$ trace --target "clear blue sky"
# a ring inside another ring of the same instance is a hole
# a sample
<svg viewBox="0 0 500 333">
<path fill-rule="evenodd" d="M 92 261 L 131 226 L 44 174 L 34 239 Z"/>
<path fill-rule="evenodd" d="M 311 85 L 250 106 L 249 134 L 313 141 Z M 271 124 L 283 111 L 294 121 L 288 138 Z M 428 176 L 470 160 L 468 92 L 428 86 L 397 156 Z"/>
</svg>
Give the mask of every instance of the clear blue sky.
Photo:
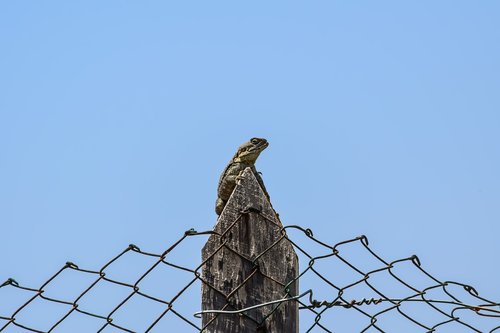
<svg viewBox="0 0 500 333">
<path fill-rule="evenodd" d="M 418 253 L 424 267 L 442 280 L 455 280 L 474 285 L 482 295 L 499 300 L 500 171 L 500 4 L 496 1 L 260 1 L 254 2 L 208 1 L 2 1 L 0 9 L 0 281 L 12 276 L 24 285 L 38 286 L 68 260 L 94 269 L 132 242 L 150 251 L 162 251 L 188 228 L 211 229 L 216 219 L 214 207 L 218 177 L 238 145 L 253 136 L 266 137 L 271 143 L 258 162 L 274 206 L 285 224 L 298 224 L 311 228 L 330 244 L 365 233 L 374 249 L 390 260 Z M 192 248 L 191 258 L 198 257 L 198 248 Z"/>
</svg>

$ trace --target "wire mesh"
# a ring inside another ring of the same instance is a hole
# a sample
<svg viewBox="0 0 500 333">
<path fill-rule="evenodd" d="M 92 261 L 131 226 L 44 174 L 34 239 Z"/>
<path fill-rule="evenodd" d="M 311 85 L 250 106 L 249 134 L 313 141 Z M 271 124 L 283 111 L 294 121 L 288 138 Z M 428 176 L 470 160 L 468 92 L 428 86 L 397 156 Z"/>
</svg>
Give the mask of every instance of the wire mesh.
<svg viewBox="0 0 500 333">
<path fill-rule="evenodd" d="M 424 270 L 417 255 L 387 262 L 370 247 L 366 235 L 332 244 L 315 237 L 311 230 L 294 224 L 280 229 L 273 246 L 277 246 L 280 242 L 289 242 L 298 254 L 302 268 L 295 280 L 283 286 L 283 297 L 247 308 L 225 308 L 200 311 L 200 285 L 212 288 L 202 276 L 202 270 L 211 257 L 195 264 L 174 262 L 171 258 L 176 251 L 187 251 L 181 247 L 188 238 L 213 235 L 214 231 L 198 232 L 191 228 L 162 253 L 151 253 L 131 244 L 97 270 L 83 268 L 69 261 L 58 271 L 38 288 L 25 287 L 12 278 L 0 285 L 0 332 L 161 332 L 170 331 L 173 321 L 185 332 L 210 332 L 210 323 L 203 325 L 200 316 L 245 316 L 253 320 L 250 312 L 256 308 L 269 307 L 273 309 L 262 321 L 267 320 L 272 313 L 288 302 L 296 302 L 300 308 L 300 332 L 500 332 L 500 303 L 483 298 L 472 286 L 452 281 L 442 281 Z M 288 285 L 298 281 L 302 292 L 297 295 L 290 295 Z M 242 212 L 231 225 L 237 225 L 245 214 L 261 214 L 257 212 Z M 215 251 L 221 251 L 226 245 L 221 234 L 216 236 L 221 236 L 220 245 Z M 223 295 L 230 305 L 232 293 Z M 255 265 L 255 259 L 242 257 Z M 118 269 L 122 275 L 111 274 Z M 202 251 L 199 247 L 188 251 Z"/>
</svg>

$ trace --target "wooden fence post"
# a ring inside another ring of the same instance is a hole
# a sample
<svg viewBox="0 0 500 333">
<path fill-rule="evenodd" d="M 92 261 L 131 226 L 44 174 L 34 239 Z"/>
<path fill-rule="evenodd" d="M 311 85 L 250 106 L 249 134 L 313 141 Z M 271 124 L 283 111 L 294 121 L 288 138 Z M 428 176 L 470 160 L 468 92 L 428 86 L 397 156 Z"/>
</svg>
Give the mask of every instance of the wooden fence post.
<svg viewBox="0 0 500 333">
<path fill-rule="evenodd" d="M 241 178 L 218 220 L 214 230 L 218 234 L 212 234 L 202 250 L 202 311 L 216 310 L 234 311 L 265 303 L 292 297 L 298 295 L 298 259 L 293 247 L 286 238 L 280 221 L 250 168 L 246 168 Z M 298 325 L 299 317 L 298 302 L 292 300 L 252 309 L 239 314 L 217 313 L 203 313 L 202 321 L 204 333 L 299 333 Z"/>
</svg>

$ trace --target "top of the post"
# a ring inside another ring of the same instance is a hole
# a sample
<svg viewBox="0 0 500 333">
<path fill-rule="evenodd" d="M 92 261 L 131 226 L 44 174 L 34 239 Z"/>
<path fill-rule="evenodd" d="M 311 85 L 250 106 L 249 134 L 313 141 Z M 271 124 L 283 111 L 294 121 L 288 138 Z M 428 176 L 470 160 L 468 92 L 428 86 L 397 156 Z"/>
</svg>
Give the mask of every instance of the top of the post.
<svg viewBox="0 0 500 333">
<path fill-rule="evenodd" d="M 233 221 L 239 217 L 243 213 L 259 213 L 267 219 L 282 227 L 282 225 L 273 208 L 264 190 L 262 189 L 251 168 L 247 167 L 239 176 L 236 186 L 223 211 L 219 217 L 215 228 L 224 231 L 228 226 L 226 223 Z"/>
<path fill-rule="evenodd" d="M 215 225 L 214 232 L 209 237 L 202 250 L 202 310 L 232 311 L 258 306 L 252 310 L 246 310 L 239 315 L 218 315 L 210 312 L 203 316 L 203 324 L 207 333 L 225 332 L 230 333 L 281 332 L 294 333 L 298 332 L 298 302 L 285 302 L 279 306 L 267 307 L 262 304 L 298 295 L 298 259 L 291 243 L 285 240 L 283 227 L 269 200 L 263 184 L 251 166 L 237 174 L 235 186 Z"/>
</svg>

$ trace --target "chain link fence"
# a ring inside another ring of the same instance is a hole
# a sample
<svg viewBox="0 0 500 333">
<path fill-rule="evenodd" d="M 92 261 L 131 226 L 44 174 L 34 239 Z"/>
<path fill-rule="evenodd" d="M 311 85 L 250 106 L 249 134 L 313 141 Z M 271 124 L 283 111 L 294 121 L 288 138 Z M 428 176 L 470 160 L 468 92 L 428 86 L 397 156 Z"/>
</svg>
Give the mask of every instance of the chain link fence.
<svg viewBox="0 0 500 333">
<path fill-rule="evenodd" d="M 362 236 L 332 244 L 327 240 L 317 238 L 310 229 L 294 225 L 278 229 L 273 246 L 278 246 L 282 242 L 289 242 L 298 254 L 301 268 L 295 280 L 283 286 L 283 297 L 247 308 L 236 308 L 231 302 L 231 293 L 226 294 L 207 283 L 202 274 L 203 268 L 211 257 L 197 263 L 183 262 L 174 259 L 176 251 L 188 251 L 200 253 L 201 248 L 185 247 L 188 238 L 213 236 L 214 231 L 197 232 L 193 229 L 189 230 L 161 254 L 148 252 L 132 244 L 98 269 L 87 269 L 69 261 L 39 288 L 26 287 L 12 278 L 0 285 L 0 332 L 190 332 L 207 332 L 210 328 L 210 321 L 204 327 L 200 318 L 204 316 L 245 316 L 253 320 L 252 310 L 264 307 L 269 308 L 268 314 L 260 321 L 265 321 L 275 311 L 289 302 L 297 302 L 300 310 L 300 332 L 500 332 L 500 303 L 482 297 L 472 286 L 457 282 L 438 279 L 423 268 L 417 255 L 395 260 L 385 260 L 369 246 L 368 237 Z M 200 291 L 202 284 L 225 297 L 228 307 L 201 311 Z M 288 285 L 299 282 L 300 290 L 298 295 L 290 294 Z M 256 268 L 255 259 L 242 257 Z M 247 212 L 241 214 L 232 225 L 237 225 Z M 222 251 L 226 246 L 222 240 L 216 251 Z M 243 286 L 249 275 L 234 291 Z"/>
</svg>

